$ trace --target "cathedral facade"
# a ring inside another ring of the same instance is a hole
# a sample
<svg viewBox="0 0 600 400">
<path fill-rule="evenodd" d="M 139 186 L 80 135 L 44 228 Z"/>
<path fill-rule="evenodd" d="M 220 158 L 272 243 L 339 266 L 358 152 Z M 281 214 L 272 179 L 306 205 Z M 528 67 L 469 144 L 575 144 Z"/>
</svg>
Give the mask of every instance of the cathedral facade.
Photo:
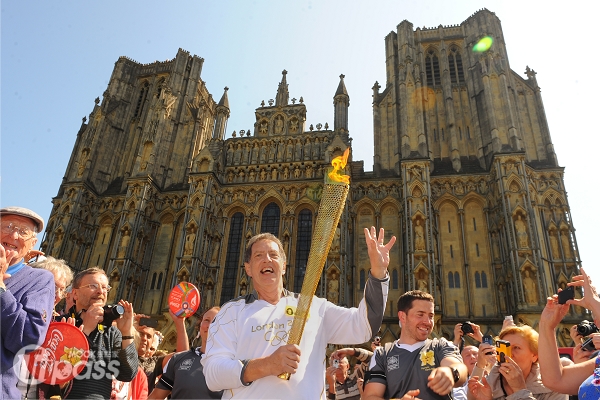
<svg viewBox="0 0 600 400">
<path fill-rule="evenodd" d="M 434 335 L 452 337 L 455 324 L 469 320 L 482 326 L 483 333 L 498 333 L 505 315 L 535 327 L 546 298 L 578 272 L 580 263 L 562 172 L 554 152 L 535 71 L 527 67 L 524 77 L 510 69 L 499 18 L 494 13 L 482 9 L 457 26 L 415 29 L 405 20 L 386 36 L 386 83 L 373 85 L 374 170 L 365 172 L 362 161 L 351 161 L 347 167 L 352 186 L 316 294 L 344 306 L 357 306 L 370 268 L 362 228 L 374 225 L 386 229 L 386 242 L 393 234 L 399 238 L 391 253 L 389 302 L 381 332 L 385 342 L 398 336 L 396 298 L 407 290 L 418 289 L 434 294 L 436 314 Z M 333 125 L 306 126 L 307 107 L 301 99 L 291 98 L 284 70 L 275 97 L 256 109 L 254 127 L 225 136 L 230 111 L 226 89 L 217 103 L 200 77 L 204 60 L 180 49 L 174 59 L 144 65 L 124 57 L 118 59 L 106 90 L 82 124 L 45 232 L 41 250 L 55 257 L 65 259 L 76 272 L 96 265 L 107 271 L 112 289 L 108 301 L 124 298 L 133 302 L 135 311 L 161 318 L 168 342 L 174 346 L 174 333 L 168 317 L 168 293 L 179 281 L 188 281 L 200 288 L 203 310 L 251 291 L 253 284 L 243 269 L 242 252 L 249 237 L 267 231 L 279 236 L 287 254 L 286 288 L 300 292 L 326 170 L 332 159 L 353 145 L 348 120 L 349 98 L 342 74 L 334 95 Z M 474 52 L 483 37 L 493 42 L 490 48 Z M 574 309 L 566 321 L 577 323 L 584 315 Z M 571 341 L 562 329 L 558 342 L 565 344 Z"/>
</svg>

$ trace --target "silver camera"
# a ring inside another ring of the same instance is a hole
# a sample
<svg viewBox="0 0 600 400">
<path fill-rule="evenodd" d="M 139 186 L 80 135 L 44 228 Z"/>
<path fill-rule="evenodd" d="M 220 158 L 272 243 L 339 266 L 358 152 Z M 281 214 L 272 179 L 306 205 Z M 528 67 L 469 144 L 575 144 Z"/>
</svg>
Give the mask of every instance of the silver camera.
<svg viewBox="0 0 600 400">
<path fill-rule="evenodd" d="M 339 359 L 334 359 L 332 363 L 333 367 L 338 368 L 339 368 Z"/>
</svg>

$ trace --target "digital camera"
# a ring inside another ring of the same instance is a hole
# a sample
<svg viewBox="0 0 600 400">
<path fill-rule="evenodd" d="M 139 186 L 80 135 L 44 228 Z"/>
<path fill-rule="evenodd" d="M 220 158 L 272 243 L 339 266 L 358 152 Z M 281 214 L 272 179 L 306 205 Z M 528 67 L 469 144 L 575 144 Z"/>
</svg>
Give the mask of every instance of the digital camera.
<svg viewBox="0 0 600 400">
<path fill-rule="evenodd" d="M 502 340 L 497 340 L 496 342 L 497 360 L 499 364 L 506 362 L 506 356 L 511 357 L 512 357 L 511 348 L 510 342 Z"/>
<path fill-rule="evenodd" d="M 113 321 L 120 318 L 124 313 L 124 307 L 118 304 L 114 305 L 107 305 L 103 306 L 104 314 L 103 320 L 101 325 L 108 326 L 112 325 Z"/>
<path fill-rule="evenodd" d="M 591 322 L 587 320 L 584 320 L 578 324 L 577 327 L 577 331 L 580 335 L 585 336 L 587 336 L 593 333 L 595 333 L 600 332 L 597 326 L 596 326 L 594 322 Z"/>
<path fill-rule="evenodd" d="M 465 335 L 470 333 L 474 333 L 474 331 L 470 321 L 466 321 L 468 322 L 464 322 L 461 327 L 461 330 Z"/>
</svg>

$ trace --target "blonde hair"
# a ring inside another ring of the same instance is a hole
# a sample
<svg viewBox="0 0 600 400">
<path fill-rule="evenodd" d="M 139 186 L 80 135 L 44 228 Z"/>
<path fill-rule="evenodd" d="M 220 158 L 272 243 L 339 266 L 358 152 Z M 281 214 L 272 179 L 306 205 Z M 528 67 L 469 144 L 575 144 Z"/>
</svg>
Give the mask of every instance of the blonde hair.
<svg viewBox="0 0 600 400">
<path fill-rule="evenodd" d="M 522 337 L 527 340 L 529 348 L 532 353 L 537 356 L 538 354 L 538 340 L 539 336 L 538 332 L 529 326 L 525 325 L 518 326 L 510 326 L 504 329 L 500 332 L 499 337 L 501 339 L 507 335 L 513 334 L 518 335 Z"/>
</svg>

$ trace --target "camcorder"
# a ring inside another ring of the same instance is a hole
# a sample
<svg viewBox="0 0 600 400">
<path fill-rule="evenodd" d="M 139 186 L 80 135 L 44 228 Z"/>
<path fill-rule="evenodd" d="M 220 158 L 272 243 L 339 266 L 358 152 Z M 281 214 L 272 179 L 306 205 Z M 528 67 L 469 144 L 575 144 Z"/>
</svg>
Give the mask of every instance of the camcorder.
<svg viewBox="0 0 600 400">
<path fill-rule="evenodd" d="M 120 318 L 124 313 L 124 307 L 118 304 L 113 305 L 107 305 L 103 306 L 104 314 L 102 325 L 106 326 L 110 326 L 115 320 Z"/>
<path fill-rule="evenodd" d="M 512 357 L 511 348 L 510 342 L 502 340 L 497 340 L 496 343 L 497 360 L 499 364 L 506 362 L 506 356 L 511 357 Z"/>
<path fill-rule="evenodd" d="M 470 321 L 466 321 L 468 322 L 464 322 L 461 327 L 461 330 L 465 335 L 471 333 L 471 334 L 475 332 L 474 331 Z"/>
</svg>

